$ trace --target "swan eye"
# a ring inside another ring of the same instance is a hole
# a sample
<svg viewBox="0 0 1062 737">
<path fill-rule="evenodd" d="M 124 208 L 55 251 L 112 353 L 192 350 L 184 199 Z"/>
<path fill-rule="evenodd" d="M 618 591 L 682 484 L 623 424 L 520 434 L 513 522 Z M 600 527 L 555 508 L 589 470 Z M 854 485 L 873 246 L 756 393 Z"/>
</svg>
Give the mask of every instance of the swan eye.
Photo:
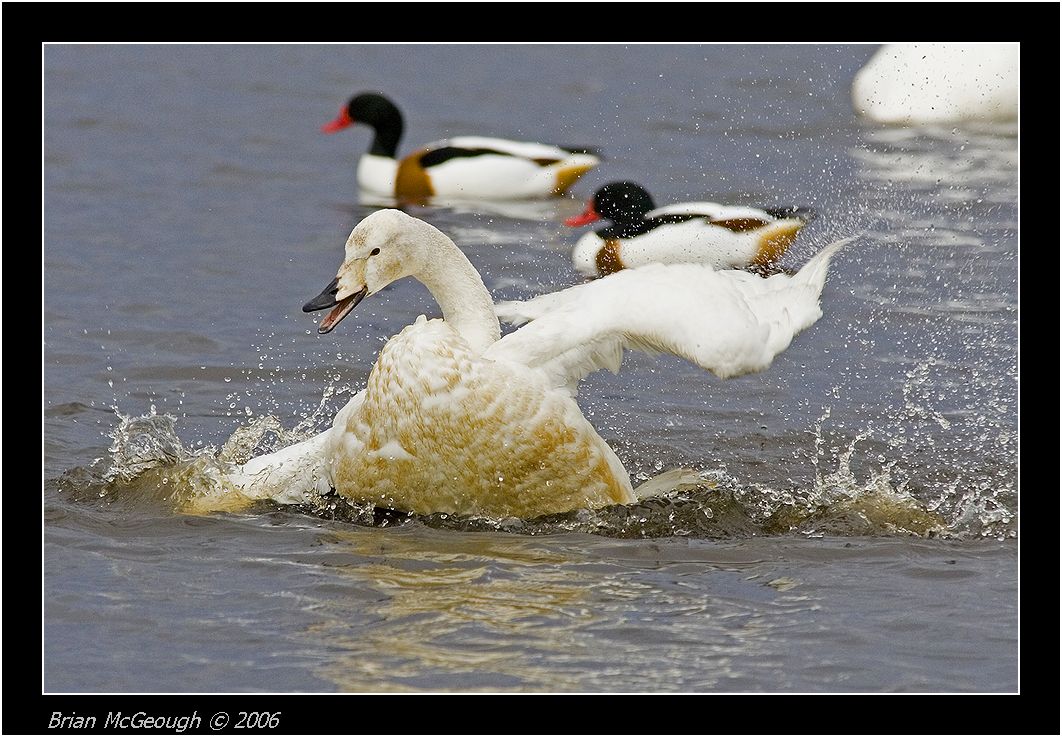
<svg viewBox="0 0 1062 737">
<path fill-rule="evenodd" d="M 369 255 L 372 256 L 378 255 L 381 251 L 380 248 L 374 248 L 370 253 Z"/>
</svg>

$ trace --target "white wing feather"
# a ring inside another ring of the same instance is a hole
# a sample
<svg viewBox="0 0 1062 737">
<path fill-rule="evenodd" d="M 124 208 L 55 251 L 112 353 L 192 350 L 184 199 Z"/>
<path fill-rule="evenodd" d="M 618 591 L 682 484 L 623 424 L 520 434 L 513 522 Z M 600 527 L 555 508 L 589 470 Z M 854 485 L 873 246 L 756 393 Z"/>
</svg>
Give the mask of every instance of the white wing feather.
<svg viewBox="0 0 1062 737">
<path fill-rule="evenodd" d="M 347 417 L 364 402 L 365 393 L 362 389 L 336 415 L 332 427 L 307 440 L 292 445 L 275 452 L 254 458 L 228 475 L 228 479 L 246 496 L 253 498 L 269 498 L 279 502 L 291 504 L 309 502 L 314 493 L 325 493 L 333 487 L 331 461 L 336 451 L 336 444 L 342 441 L 342 436 L 346 429 Z"/>
<path fill-rule="evenodd" d="M 659 207 L 645 214 L 645 219 L 668 215 L 698 215 L 707 217 L 713 220 L 742 219 L 742 218 L 757 219 L 773 222 L 777 218 L 760 209 L 746 206 L 733 206 L 710 202 L 683 202 Z"/>
<path fill-rule="evenodd" d="M 474 136 L 460 136 L 428 144 L 426 148 L 432 149 L 450 146 L 459 148 L 476 149 L 482 148 L 496 150 L 509 155 L 532 159 L 541 159 L 554 158 L 560 160 L 567 159 L 573 156 L 571 152 L 554 145 L 534 142 L 516 141 L 498 138 Z"/>
<path fill-rule="evenodd" d="M 576 383 L 591 372 L 604 368 L 618 372 L 624 349 L 675 354 L 724 378 L 764 370 L 795 336 L 822 316 L 819 301 L 831 255 L 852 239 L 844 239 L 825 247 L 795 275 L 777 274 L 765 279 L 744 271 L 716 271 L 706 266 L 693 264 L 653 265 L 621 271 L 598 280 L 522 302 L 502 302 L 495 309 L 502 321 L 524 326 L 490 346 L 484 354 L 489 359 L 515 361 L 547 372 L 555 386 L 574 390 Z"/>
</svg>

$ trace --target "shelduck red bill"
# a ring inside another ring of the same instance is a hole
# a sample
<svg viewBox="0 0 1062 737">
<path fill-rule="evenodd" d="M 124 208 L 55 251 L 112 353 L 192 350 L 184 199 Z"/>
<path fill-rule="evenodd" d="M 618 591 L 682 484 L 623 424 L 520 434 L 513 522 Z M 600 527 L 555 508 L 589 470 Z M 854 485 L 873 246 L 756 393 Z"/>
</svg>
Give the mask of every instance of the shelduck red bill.
<svg viewBox="0 0 1062 737">
<path fill-rule="evenodd" d="M 596 212 L 592 202 L 590 202 L 583 213 L 579 215 L 567 218 L 564 222 L 565 225 L 571 227 L 578 227 L 583 226 L 601 219 L 600 214 Z"/>
<path fill-rule="evenodd" d="M 332 308 L 330 312 L 322 319 L 318 326 L 318 332 L 323 335 L 331 332 L 340 321 L 349 314 L 366 295 L 369 288 L 365 287 L 341 300 L 336 299 L 339 280 L 337 276 L 319 295 L 308 302 L 302 308 L 304 312 L 311 312 L 324 309 Z"/>
<path fill-rule="evenodd" d="M 334 133 L 344 129 L 355 123 L 351 117 L 346 107 L 344 107 L 333 121 L 322 125 L 321 131 L 325 133 Z"/>
</svg>

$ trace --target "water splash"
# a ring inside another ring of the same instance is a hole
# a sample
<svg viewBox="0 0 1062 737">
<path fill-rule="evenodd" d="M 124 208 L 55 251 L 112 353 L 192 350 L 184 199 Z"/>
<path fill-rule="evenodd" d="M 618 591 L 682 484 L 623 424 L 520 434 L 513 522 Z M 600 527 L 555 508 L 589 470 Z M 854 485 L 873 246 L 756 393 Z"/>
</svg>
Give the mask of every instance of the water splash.
<svg viewBox="0 0 1062 737">
<path fill-rule="evenodd" d="M 178 418 L 169 414 L 158 414 L 154 405 L 146 415 L 128 416 L 114 410 L 119 423 L 108 433 L 111 440 L 107 457 L 98 459 L 89 468 L 79 467 L 66 472 L 57 481 L 58 488 L 77 501 L 93 501 L 105 504 L 143 505 L 168 508 L 180 513 L 198 513 L 220 511 L 240 511 L 254 504 L 233 481 L 239 465 L 256 456 L 273 452 L 311 437 L 335 390 L 329 386 L 315 410 L 309 413 L 292 429 L 286 430 L 274 415 L 261 415 L 236 428 L 219 449 L 210 444 L 194 449 L 185 447 L 177 433 Z"/>
<path fill-rule="evenodd" d="M 413 522 L 450 529 L 498 530 L 534 535 L 569 531 L 620 537 L 684 536 L 719 539 L 766 535 L 910 535 L 928 537 L 1015 537 L 1016 495 L 1006 458 L 1016 439 L 1001 419 L 1008 408 L 1005 401 L 958 418 L 941 404 L 970 383 L 954 379 L 955 366 L 930 356 L 907 365 L 893 404 L 884 406 L 884 418 L 867 418 L 854 434 L 833 426 L 832 409 L 826 405 L 803 437 L 812 436 L 810 453 L 798 434 L 773 439 L 781 447 L 789 444 L 802 465 L 790 472 L 790 484 L 770 483 L 727 471 L 726 467 L 667 471 L 659 456 L 651 467 L 653 477 L 635 468 L 639 501 L 630 505 L 578 511 L 531 520 L 459 518 L 444 514 L 421 516 L 354 503 L 334 492 L 287 499 L 288 505 L 250 499 L 233 486 L 230 477 L 241 463 L 313 437 L 334 414 L 336 401 L 352 390 L 329 383 L 313 410 L 303 413 L 289 430 L 275 414 L 266 413 L 244 419 L 218 448 L 210 444 L 191 450 L 177 434 L 178 418 L 154 411 L 136 418 L 118 413 L 108 457 L 89 468 L 68 472 L 59 483 L 78 499 L 167 506 L 179 512 L 250 511 L 273 508 L 361 525 L 386 526 Z M 958 433 L 978 432 L 982 445 L 1000 444 L 1000 468 L 976 473 L 955 466 L 948 475 L 924 463 L 907 460 L 928 447 L 946 467 L 946 445 Z M 844 381 L 825 392 L 830 397 L 843 398 Z"/>
<path fill-rule="evenodd" d="M 959 532 L 949 528 L 947 521 L 929 509 L 906 488 L 906 484 L 895 480 L 892 473 L 897 461 L 891 461 L 876 469 L 871 469 L 868 477 L 861 480 L 854 471 L 852 462 L 859 444 L 869 438 L 869 432 L 857 434 L 836 458 L 836 467 L 827 471 L 834 458 L 826 456 L 823 423 L 830 415 L 828 407 L 815 426 L 814 482 L 809 488 L 794 490 L 776 490 L 765 487 L 753 486 L 738 493 L 738 498 L 753 510 L 766 529 L 776 532 L 799 532 L 809 536 L 875 534 L 905 534 L 930 537 Z"/>
<path fill-rule="evenodd" d="M 895 473 L 896 460 L 889 461 L 860 478 L 852 463 L 873 432 L 857 433 L 839 453 L 829 444 L 824 426 L 831 416 L 827 407 L 814 426 L 813 483 L 793 488 L 773 488 L 737 478 L 723 469 L 665 471 L 639 487 L 638 503 L 545 516 L 533 520 L 460 517 L 446 514 L 416 515 L 349 500 L 332 491 L 295 504 L 251 500 L 239 493 L 227 479 L 239 463 L 261 452 L 271 452 L 314 435 L 316 419 L 332 394 L 328 392 L 316 409 L 289 431 L 272 415 L 259 416 L 236 428 L 218 451 L 211 446 L 189 451 L 177 435 L 177 418 L 152 412 L 135 418 L 119 414 L 106 463 L 70 471 L 59 480 L 59 486 L 81 501 L 95 500 L 113 503 L 167 505 L 178 512 L 279 510 L 374 527 L 416 523 L 453 530 L 493 530 L 532 535 L 579 532 L 615 537 L 657 537 L 684 536 L 713 539 L 798 534 L 812 537 L 837 536 L 1012 537 L 1015 514 L 1003 489 L 953 481 L 939 496 L 925 503 Z"/>
<path fill-rule="evenodd" d="M 158 415 L 153 405 L 149 414 L 137 417 L 125 416 L 115 410 L 119 423 L 110 434 L 112 442 L 108 450 L 110 454 L 110 464 L 101 478 L 106 482 L 128 482 L 148 470 L 161 465 L 173 465 L 194 455 L 185 449 L 176 433 L 176 417 L 168 414 Z"/>
</svg>

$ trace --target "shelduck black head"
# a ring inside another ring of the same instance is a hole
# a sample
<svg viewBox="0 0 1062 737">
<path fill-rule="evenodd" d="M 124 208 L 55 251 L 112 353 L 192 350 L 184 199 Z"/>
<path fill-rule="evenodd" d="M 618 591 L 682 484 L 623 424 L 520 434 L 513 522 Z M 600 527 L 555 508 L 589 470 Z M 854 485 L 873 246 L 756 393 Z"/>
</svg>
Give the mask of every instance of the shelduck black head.
<svg viewBox="0 0 1062 737">
<path fill-rule="evenodd" d="M 640 222 L 645 214 L 656 207 L 652 198 L 644 188 L 632 182 L 621 181 L 609 183 L 599 188 L 588 203 L 585 211 L 580 215 L 565 219 L 565 224 L 572 227 L 585 225 L 600 219 L 606 219 L 618 223 L 633 223 Z"/>
<path fill-rule="evenodd" d="M 351 98 L 335 119 L 321 127 L 323 133 L 335 133 L 352 125 L 360 123 L 370 126 L 377 132 L 370 153 L 377 155 L 395 157 L 397 146 L 403 132 L 404 125 L 401 113 L 393 102 L 378 92 L 362 92 Z"/>
</svg>

